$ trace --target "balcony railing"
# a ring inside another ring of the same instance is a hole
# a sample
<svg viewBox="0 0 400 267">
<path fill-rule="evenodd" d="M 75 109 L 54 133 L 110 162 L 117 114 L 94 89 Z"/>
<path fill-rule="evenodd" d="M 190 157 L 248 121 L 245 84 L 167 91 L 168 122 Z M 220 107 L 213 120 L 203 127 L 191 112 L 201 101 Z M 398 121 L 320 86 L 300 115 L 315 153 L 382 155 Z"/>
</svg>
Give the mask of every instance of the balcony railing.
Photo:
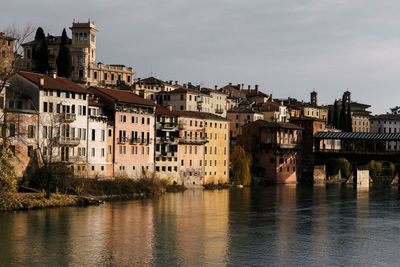
<svg viewBox="0 0 400 267">
<path fill-rule="evenodd" d="M 168 151 L 161 151 L 163 152 L 159 152 L 161 156 L 166 157 L 174 157 L 176 152 Z"/>
<path fill-rule="evenodd" d="M 179 138 L 179 143 L 188 144 L 203 144 L 208 142 L 207 138 L 202 137 L 200 138 L 201 137 L 193 138 L 188 137 L 186 138 Z"/>
<path fill-rule="evenodd" d="M 131 138 L 130 140 L 130 144 L 139 144 L 140 142 L 140 138 Z"/>
<path fill-rule="evenodd" d="M 66 146 L 76 146 L 80 144 L 80 138 L 78 137 L 59 137 L 58 141 L 59 145 Z"/>
<path fill-rule="evenodd" d="M 60 117 L 63 122 L 72 122 L 76 120 L 76 114 L 72 113 L 62 113 L 61 112 Z"/>
<path fill-rule="evenodd" d="M 178 127 L 178 123 L 176 122 L 166 122 L 160 121 L 162 122 L 157 122 L 157 128 L 160 129 L 176 129 Z"/>
<path fill-rule="evenodd" d="M 223 114 L 224 112 L 225 111 L 221 108 L 216 108 L 215 113 L 219 114 Z"/>
<path fill-rule="evenodd" d="M 120 144 L 125 144 L 127 142 L 127 138 L 125 137 L 120 137 L 122 138 L 117 138 L 117 143 Z"/>
</svg>

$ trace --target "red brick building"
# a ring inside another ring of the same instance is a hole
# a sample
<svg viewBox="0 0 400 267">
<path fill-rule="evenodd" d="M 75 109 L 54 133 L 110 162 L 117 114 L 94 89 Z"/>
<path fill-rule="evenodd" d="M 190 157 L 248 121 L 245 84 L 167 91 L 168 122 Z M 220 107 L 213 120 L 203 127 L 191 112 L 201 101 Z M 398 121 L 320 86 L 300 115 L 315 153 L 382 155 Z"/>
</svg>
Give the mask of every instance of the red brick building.
<svg viewBox="0 0 400 267">
<path fill-rule="evenodd" d="M 272 181 L 278 183 L 296 183 L 298 167 L 300 162 L 300 152 L 302 136 L 302 128 L 293 124 L 280 122 L 270 122 L 263 120 L 259 120 L 242 126 L 242 134 L 238 136 L 238 143 L 244 147 L 245 151 L 252 155 L 252 172 L 257 176 L 265 177 L 267 181 Z"/>
</svg>

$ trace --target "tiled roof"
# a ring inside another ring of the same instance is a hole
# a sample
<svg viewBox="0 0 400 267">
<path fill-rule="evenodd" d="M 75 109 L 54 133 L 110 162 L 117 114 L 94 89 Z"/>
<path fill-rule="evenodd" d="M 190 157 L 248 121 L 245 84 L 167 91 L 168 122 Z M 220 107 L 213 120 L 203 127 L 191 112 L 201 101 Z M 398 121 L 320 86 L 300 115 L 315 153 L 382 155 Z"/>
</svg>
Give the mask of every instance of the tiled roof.
<svg viewBox="0 0 400 267">
<path fill-rule="evenodd" d="M 377 115 L 370 118 L 372 120 L 400 120 L 400 114 L 380 114 L 382 115 Z"/>
<path fill-rule="evenodd" d="M 267 103 L 263 103 L 260 107 L 259 105 L 258 110 L 262 112 L 271 111 L 279 111 L 279 105 L 280 107 L 279 103 L 273 102 L 265 102 Z"/>
<path fill-rule="evenodd" d="M 206 95 L 206 94 L 201 92 L 200 90 L 192 89 L 181 87 L 179 87 L 179 88 L 169 92 L 165 92 L 170 94 L 179 93 L 190 93 Z"/>
<path fill-rule="evenodd" d="M 62 77 L 58 77 L 54 78 L 44 74 L 28 72 L 23 71 L 19 71 L 18 74 L 38 86 L 40 86 L 40 78 L 44 78 L 44 84 L 41 88 L 48 89 L 52 89 L 72 92 L 81 93 L 89 93 L 86 89 L 79 85 L 67 79 Z"/>
<path fill-rule="evenodd" d="M 248 127 L 257 126 L 263 128 L 279 128 L 286 129 L 303 130 L 303 128 L 291 123 L 277 122 L 272 122 L 264 120 L 256 120 L 258 121 L 251 122 L 242 126 L 242 127 L 246 126 Z"/>
<path fill-rule="evenodd" d="M 237 107 L 233 108 L 229 110 L 228 109 L 228 113 L 258 113 L 260 112 L 256 111 L 253 109 L 245 107 Z"/>
<path fill-rule="evenodd" d="M 159 105 L 157 105 L 156 108 L 155 113 L 158 115 L 165 115 L 174 116 L 178 116 L 178 115 L 175 110 L 170 110 L 167 108 L 165 108 Z"/>
<path fill-rule="evenodd" d="M 154 102 L 143 98 L 130 91 L 125 90 L 111 89 L 101 87 L 97 87 L 93 86 L 94 87 L 90 87 L 90 91 L 96 95 L 100 95 L 112 100 L 112 101 L 117 102 L 121 102 L 137 104 L 152 106 L 156 106 Z"/>
<path fill-rule="evenodd" d="M 47 45 L 60 45 L 61 43 L 61 36 L 53 36 L 49 35 L 45 37 L 47 38 L 46 39 Z M 33 41 L 31 41 L 23 44 L 21 45 L 24 46 L 33 45 Z M 71 39 L 67 37 L 67 41 L 66 43 L 67 45 L 72 44 L 72 40 Z"/>
<path fill-rule="evenodd" d="M 201 92 L 206 93 L 204 94 L 216 93 L 220 94 L 227 95 L 227 94 L 221 91 L 209 88 L 201 88 Z"/>
<path fill-rule="evenodd" d="M 170 110 L 167 108 L 162 107 L 158 105 L 157 104 L 156 110 L 156 114 L 161 115 L 166 115 L 182 117 L 196 118 L 203 119 L 207 119 L 218 120 L 229 121 L 229 120 L 223 117 L 211 113 L 192 111 L 186 111 Z"/>
<path fill-rule="evenodd" d="M 315 138 L 328 139 L 354 139 L 361 140 L 359 139 L 366 140 L 385 140 L 400 141 L 400 133 L 375 133 L 355 132 L 319 132 L 314 135 Z"/>
</svg>

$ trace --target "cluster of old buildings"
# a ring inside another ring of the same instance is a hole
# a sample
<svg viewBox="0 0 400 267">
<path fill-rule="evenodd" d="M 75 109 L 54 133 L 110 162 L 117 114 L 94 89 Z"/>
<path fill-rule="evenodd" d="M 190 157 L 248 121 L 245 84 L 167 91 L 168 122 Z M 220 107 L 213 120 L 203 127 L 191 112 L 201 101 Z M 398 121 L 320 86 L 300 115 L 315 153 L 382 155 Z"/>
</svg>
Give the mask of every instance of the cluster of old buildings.
<svg viewBox="0 0 400 267">
<path fill-rule="evenodd" d="M 96 62 L 96 27 L 92 22 L 82 23 L 73 21 L 71 29 L 71 39 L 66 43 L 71 52 L 73 71 L 70 79 L 58 77 L 52 72 L 46 75 L 32 72 L 32 42 L 23 43 L 24 53 L 19 67 L 0 94 L 0 108 L 3 136 L 8 142 L 17 159 L 16 165 L 19 177 L 28 176 L 36 166 L 51 162 L 63 162 L 69 164 L 76 174 L 82 177 L 139 177 L 144 173 L 156 173 L 160 176 L 186 185 L 229 182 L 230 147 L 241 145 L 252 157 L 251 171 L 253 175 L 280 183 L 297 182 L 302 174 L 313 167 L 313 136 L 320 131 L 339 131 L 331 126 L 329 118 L 334 105 L 323 106 L 318 104 L 318 93 L 311 91 L 309 103 L 291 98 L 276 99 L 260 90 L 258 84 L 253 87 L 230 83 L 222 87 L 206 88 L 189 82 L 181 84 L 176 81 L 165 81 L 152 77 L 143 79 L 135 78 L 134 69 L 121 65 L 108 65 Z M 351 101 L 351 92 L 345 92 L 345 103 L 337 102 L 338 108 L 350 104 L 353 132 L 384 132 L 395 133 L 400 131 L 400 114 L 372 116 L 367 109 L 371 106 Z M 0 55 L 5 71 L 13 60 L 13 38 L 0 34 Z M 55 69 L 61 37 L 48 35 L 46 39 L 48 46 L 50 66 Z M 335 147 L 335 143 L 327 143 L 323 146 Z"/>
</svg>

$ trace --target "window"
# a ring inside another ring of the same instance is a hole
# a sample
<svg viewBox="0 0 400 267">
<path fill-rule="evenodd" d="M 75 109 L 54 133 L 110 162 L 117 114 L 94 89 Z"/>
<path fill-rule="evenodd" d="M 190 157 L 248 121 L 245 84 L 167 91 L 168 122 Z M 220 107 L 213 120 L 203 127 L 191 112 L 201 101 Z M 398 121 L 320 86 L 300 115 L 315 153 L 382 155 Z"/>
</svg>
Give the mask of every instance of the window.
<svg viewBox="0 0 400 267">
<path fill-rule="evenodd" d="M 114 78 L 114 74 L 111 74 L 111 79 L 113 82 Z"/>
<path fill-rule="evenodd" d="M 98 80 L 97 79 L 97 72 L 94 72 L 94 79 Z"/>
<path fill-rule="evenodd" d="M 95 148 L 92 148 L 92 157 L 95 157 Z"/>
<path fill-rule="evenodd" d="M 105 150 L 103 147 L 101 150 L 101 157 L 105 157 Z"/>
<path fill-rule="evenodd" d="M 105 139 L 105 130 L 101 130 L 101 141 L 103 141 L 104 143 Z"/>
<path fill-rule="evenodd" d="M 43 134 L 42 132 L 43 138 L 47 138 L 48 134 L 47 136 L 48 131 L 47 133 L 48 129 L 47 126 L 43 126 Z"/>
<path fill-rule="evenodd" d="M 48 112 L 48 104 L 49 103 L 45 102 L 43 104 L 43 112 Z"/>
<path fill-rule="evenodd" d="M 35 138 L 35 126 L 31 125 L 29 125 L 28 128 L 28 138 Z"/>
<path fill-rule="evenodd" d="M 112 154 L 112 147 L 110 144 L 108 147 L 108 154 Z"/>
<path fill-rule="evenodd" d="M 147 124 L 150 124 L 150 118 L 147 118 Z"/>
<path fill-rule="evenodd" d="M 92 141 L 95 141 L 95 129 L 92 129 Z"/>
<path fill-rule="evenodd" d="M 108 129 L 108 136 L 111 137 L 112 137 L 112 129 Z"/>
<path fill-rule="evenodd" d="M 32 157 L 33 155 L 33 146 L 28 146 L 28 157 Z"/>
</svg>

